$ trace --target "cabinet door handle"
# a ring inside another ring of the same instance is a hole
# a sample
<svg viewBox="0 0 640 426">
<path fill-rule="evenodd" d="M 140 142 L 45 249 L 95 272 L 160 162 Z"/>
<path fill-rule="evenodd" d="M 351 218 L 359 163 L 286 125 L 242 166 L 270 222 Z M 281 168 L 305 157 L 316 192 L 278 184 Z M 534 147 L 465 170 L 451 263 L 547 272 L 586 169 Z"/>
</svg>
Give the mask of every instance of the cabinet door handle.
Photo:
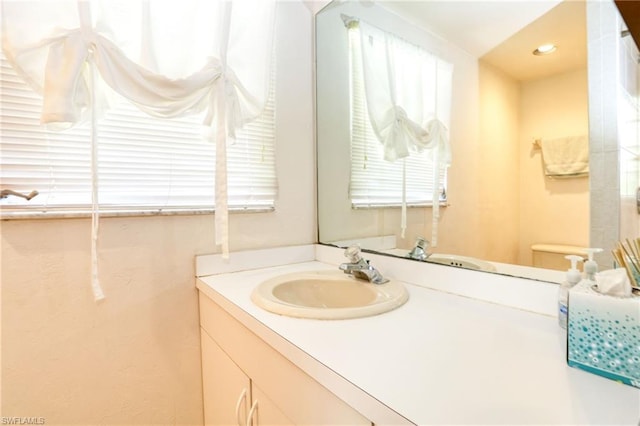
<svg viewBox="0 0 640 426">
<path fill-rule="evenodd" d="M 235 410 L 236 412 L 236 418 L 237 424 L 238 426 L 242 426 L 242 423 L 240 417 L 240 408 L 242 404 L 246 401 L 247 390 L 244 388 L 241 393 L 237 401 Z"/>
<path fill-rule="evenodd" d="M 257 408 L 258 408 L 258 400 L 255 400 L 252 405 L 248 414 L 246 426 L 252 426 L 253 421 L 253 417 Z"/>
</svg>

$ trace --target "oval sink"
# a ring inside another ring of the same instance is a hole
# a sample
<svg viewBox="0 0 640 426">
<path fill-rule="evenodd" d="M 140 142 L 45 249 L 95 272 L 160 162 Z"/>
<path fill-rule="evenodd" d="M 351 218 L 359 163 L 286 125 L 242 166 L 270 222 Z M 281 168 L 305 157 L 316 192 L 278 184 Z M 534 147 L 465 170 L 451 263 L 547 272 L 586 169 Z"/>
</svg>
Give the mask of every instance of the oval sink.
<svg viewBox="0 0 640 426">
<path fill-rule="evenodd" d="M 391 280 L 387 283 L 378 285 L 357 279 L 340 271 L 310 271 L 283 275 L 269 279 L 257 286 L 252 293 L 251 298 L 254 303 L 265 310 L 282 315 L 301 318 L 326 319 L 342 319 L 364 317 L 378 314 L 389 311 L 402 305 L 408 300 L 408 293 L 405 287 L 399 282 Z"/>
<path fill-rule="evenodd" d="M 496 268 L 494 265 L 486 261 L 470 257 L 448 254 L 443 254 L 433 253 L 425 261 L 429 262 L 453 266 L 477 270 L 495 272 Z"/>
<path fill-rule="evenodd" d="M 465 268 L 484 271 L 495 272 L 497 271 L 496 266 L 487 261 L 471 257 L 452 254 L 438 253 L 433 253 L 424 261 L 440 264 Z M 389 249 L 384 251 L 384 253 L 392 254 L 398 256 L 407 257 L 409 250 L 403 249 Z"/>
</svg>

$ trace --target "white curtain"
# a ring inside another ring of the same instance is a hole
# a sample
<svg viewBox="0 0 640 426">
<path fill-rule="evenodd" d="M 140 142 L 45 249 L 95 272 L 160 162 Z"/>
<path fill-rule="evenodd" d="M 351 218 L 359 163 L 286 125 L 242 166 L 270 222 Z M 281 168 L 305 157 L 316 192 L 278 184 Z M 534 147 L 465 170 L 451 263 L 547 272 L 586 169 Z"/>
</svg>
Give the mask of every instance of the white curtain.
<svg viewBox="0 0 640 426">
<path fill-rule="evenodd" d="M 453 66 L 418 46 L 412 44 L 392 34 L 361 21 L 357 24 L 353 20 L 347 25 L 358 30 L 360 34 L 366 102 L 370 121 L 375 134 L 384 147 L 384 158 L 388 161 L 395 161 L 409 156 L 412 151 L 428 150 L 434 166 L 434 176 L 433 211 L 431 245 L 437 246 L 437 228 L 439 216 L 439 188 L 440 170 L 451 164 L 451 153 L 447 127 L 450 118 Z M 406 201 L 403 194 L 401 229 L 403 238 L 406 227 Z"/>
<path fill-rule="evenodd" d="M 259 115 L 267 100 L 275 13 L 275 0 L 174 0 L 88 0 L 24 1 L 2 0 L 2 46 L 6 57 L 31 86 L 43 95 L 42 123 L 52 127 L 65 128 L 90 119 L 94 130 L 92 143 L 95 148 L 96 127 L 101 114 L 109 105 L 110 94 L 117 92 L 130 100 L 142 110 L 154 116 L 170 118 L 207 111 L 205 121 L 205 136 L 216 143 L 216 243 L 222 246 L 223 256 L 228 256 L 228 220 L 226 178 L 226 145 L 236 130 Z M 96 252 L 98 203 L 94 180 L 93 249 L 92 264 L 94 294 L 97 300 L 104 297 L 97 281 L 97 257 Z"/>
</svg>

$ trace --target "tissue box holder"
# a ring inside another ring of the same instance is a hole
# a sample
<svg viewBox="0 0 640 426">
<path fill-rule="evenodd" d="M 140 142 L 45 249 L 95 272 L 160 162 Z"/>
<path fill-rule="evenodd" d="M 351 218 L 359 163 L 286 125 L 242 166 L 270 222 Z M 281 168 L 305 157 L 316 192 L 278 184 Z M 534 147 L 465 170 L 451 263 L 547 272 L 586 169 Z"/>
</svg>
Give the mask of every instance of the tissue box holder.
<svg viewBox="0 0 640 426">
<path fill-rule="evenodd" d="M 593 283 L 584 281 L 570 289 L 567 341 L 567 361 L 569 366 L 578 368 L 640 389 L 640 297 L 635 296 L 624 298 L 604 295 L 599 293 L 592 287 Z"/>
</svg>

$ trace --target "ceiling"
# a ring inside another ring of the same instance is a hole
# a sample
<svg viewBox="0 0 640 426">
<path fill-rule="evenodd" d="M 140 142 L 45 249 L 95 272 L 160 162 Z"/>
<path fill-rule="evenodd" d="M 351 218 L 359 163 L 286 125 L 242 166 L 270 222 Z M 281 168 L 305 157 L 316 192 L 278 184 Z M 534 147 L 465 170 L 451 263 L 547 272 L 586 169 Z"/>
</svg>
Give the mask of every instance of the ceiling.
<svg viewBox="0 0 640 426">
<path fill-rule="evenodd" d="M 516 79 L 522 81 L 532 80 L 576 69 L 586 69 L 587 62 L 586 5 L 584 1 L 566 1 L 559 4 L 544 15 L 536 20 L 484 55 L 481 59 L 499 68 Z M 532 51 L 537 47 L 546 43 L 554 43 L 558 49 L 550 55 L 540 56 L 533 55 Z"/>
<path fill-rule="evenodd" d="M 567 0 L 563 2 L 556 0 L 480 0 L 472 1 L 442 0 L 398 1 L 388 0 L 377 2 L 386 8 L 411 23 L 426 29 L 453 43 L 469 53 L 499 68 L 517 80 L 523 81 L 541 78 L 556 73 L 586 67 L 586 13 L 584 0 Z M 557 52 L 547 56 L 533 56 L 532 51 L 541 44 L 552 42 L 558 46 Z"/>
</svg>

